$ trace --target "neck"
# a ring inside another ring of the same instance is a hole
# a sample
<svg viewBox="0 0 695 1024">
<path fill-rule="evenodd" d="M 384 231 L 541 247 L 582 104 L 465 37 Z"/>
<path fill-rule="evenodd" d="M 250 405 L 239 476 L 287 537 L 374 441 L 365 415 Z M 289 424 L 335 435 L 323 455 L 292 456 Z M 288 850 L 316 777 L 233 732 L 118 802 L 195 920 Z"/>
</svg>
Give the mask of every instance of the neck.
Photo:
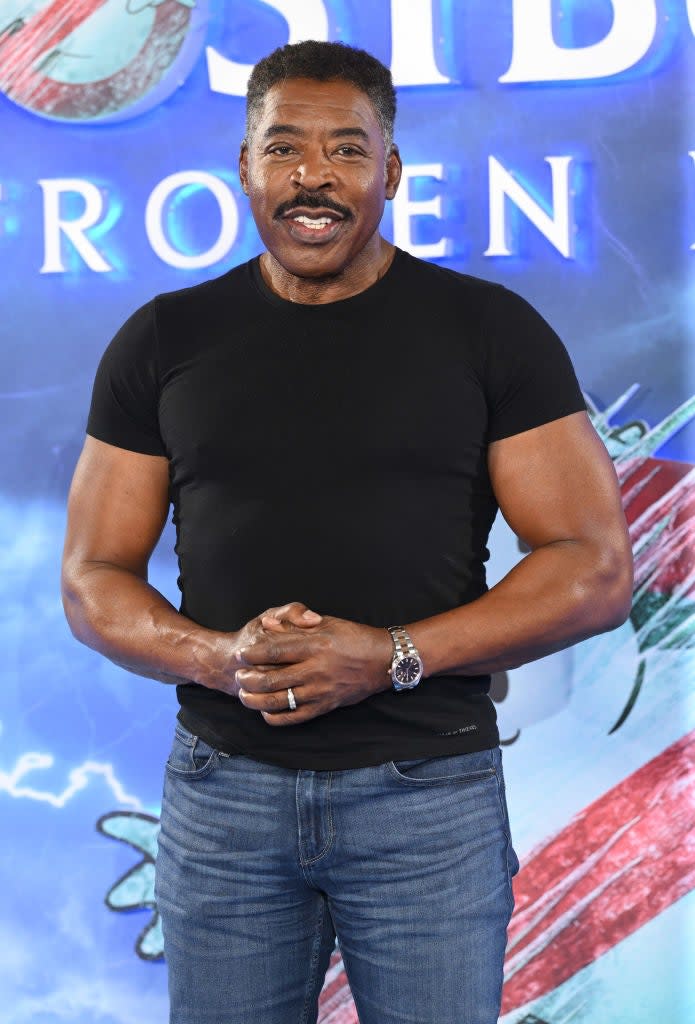
<svg viewBox="0 0 695 1024">
<path fill-rule="evenodd" d="M 324 304 L 348 298 L 365 290 L 381 278 L 389 268 L 395 254 L 395 247 L 380 236 L 376 234 L 362 252 L 349 264 L 336 273 L 322 277 L 300 277 L 289 272 L 267 251 L 260 256 L 260 268 L 264 281 L 272 291 L 285 300 L 302 304 Z"/>
</svg>

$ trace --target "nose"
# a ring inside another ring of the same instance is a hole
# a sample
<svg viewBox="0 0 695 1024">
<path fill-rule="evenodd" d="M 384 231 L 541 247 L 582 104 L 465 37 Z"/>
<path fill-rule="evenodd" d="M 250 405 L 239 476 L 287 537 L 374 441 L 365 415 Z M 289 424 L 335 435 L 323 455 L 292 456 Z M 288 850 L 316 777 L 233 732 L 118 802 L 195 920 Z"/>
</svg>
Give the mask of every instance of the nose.
<svg viewBox="0 0 695 1024">
<path fill-rule="evenodd" d="M 322 148 L 317 147 L 303 152 L 299 161 L 292 171 L 292 183 L 309 191 L 332 188 L 334 181 L 334 174 L 332 165 Z"/>
</svg>

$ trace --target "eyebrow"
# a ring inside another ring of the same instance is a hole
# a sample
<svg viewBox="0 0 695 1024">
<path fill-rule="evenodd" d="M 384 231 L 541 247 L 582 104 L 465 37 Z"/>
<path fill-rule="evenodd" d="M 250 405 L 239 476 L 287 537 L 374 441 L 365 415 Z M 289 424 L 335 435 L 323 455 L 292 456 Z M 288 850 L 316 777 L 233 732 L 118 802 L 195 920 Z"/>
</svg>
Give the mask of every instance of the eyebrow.
<svg viewBox="0 0 695 1024">
<path fill-rule="evenodd" d="M 294 125 L 288 124 L 273 124 L 268 127 L 264 133 L 264 138 L 269 139 L 279 135 L 285 135 L 304 136 L 306 133 L 301 129 Z M 362 127 L 344 127 L 333 130 L 330 134 L 330 138 L 349 137 L 359 138 L 366 142 L 370 140 L 368 134 Z"/>
</svg>

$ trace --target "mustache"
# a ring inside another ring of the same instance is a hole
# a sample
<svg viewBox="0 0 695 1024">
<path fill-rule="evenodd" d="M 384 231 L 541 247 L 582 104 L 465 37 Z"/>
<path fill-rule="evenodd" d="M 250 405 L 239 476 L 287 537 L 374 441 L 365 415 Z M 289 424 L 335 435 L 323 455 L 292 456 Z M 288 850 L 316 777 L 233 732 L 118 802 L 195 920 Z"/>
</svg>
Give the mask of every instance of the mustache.
<svg viewBox="0 0 695 1024">
<path fill-rule="evenodd" d="M 319 209 L 332 210 L 346 219 L 352 216 L 347 208 L 333 200 L 319 194 L 308 192 L 297 193 L 293 198 L 282 203 L 277 207 L 273 217 L 277 218 L 281 218 L 289 214 L 292 210 L 300 208 L 311 209 Z"/>
</svg>

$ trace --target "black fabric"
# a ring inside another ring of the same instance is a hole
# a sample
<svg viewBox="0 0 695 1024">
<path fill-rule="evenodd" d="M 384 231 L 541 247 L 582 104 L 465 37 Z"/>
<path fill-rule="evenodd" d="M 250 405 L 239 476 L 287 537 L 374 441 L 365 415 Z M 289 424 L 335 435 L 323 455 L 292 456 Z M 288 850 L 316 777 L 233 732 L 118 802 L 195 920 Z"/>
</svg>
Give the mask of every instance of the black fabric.
<svg viewBox="0 0 695 1024">
<path fill-rule="evenodd" d="M 484 592 L 487 536 L 497 510 L 485 462 L 488 443 L 585 408 L 568 355 L 554 332 L 530 305 L 507 289 L 422 262 L 399 250 L 388 272 L 374 286 L 346 300 L 312 307 L 283 301 L 264 285 L 256 259 L 202 285 L 160 296 L 135 313 L 113 340 L 97 371 L 87 433 L 109 444 L 169 459 L 183 614 L 209 628 L 231 632 L 268 607 L 298 599 L 317 611 L 376 626 L 400 625 L 473 601 Z M 483 749 L 499 742 L 488 677 L 429 677 L 411 692 L 385 691 L 359 703 L 293 726 L 273 727 L 235 698 L 195 684 L 178 686 L 182 723 L 220 749 L 293 768 L 336 769 Z"/>
</svg>

